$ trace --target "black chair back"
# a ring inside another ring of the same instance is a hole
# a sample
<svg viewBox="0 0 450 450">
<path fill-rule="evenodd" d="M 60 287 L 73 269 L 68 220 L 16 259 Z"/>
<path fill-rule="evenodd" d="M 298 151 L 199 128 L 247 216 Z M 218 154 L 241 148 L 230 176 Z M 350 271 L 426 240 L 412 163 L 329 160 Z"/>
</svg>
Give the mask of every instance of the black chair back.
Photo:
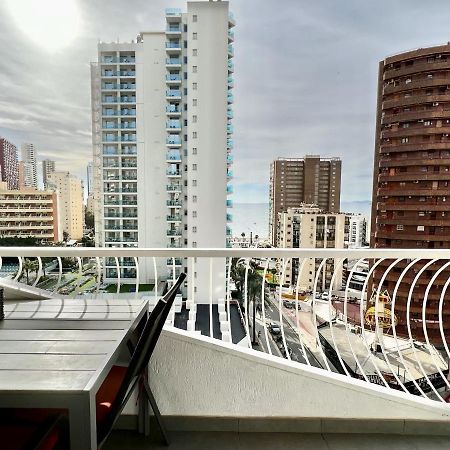
<svg viewBox="0 0 450 450">
<path fill-rule="evenodd" d="M 108 415 L 102 428 L 98 430 L 98 443 L 103 442 L 109 434 L 115 422 L 119 416 L 129 398 L 140 375 L 148 365 L 150 359 L 158 340 L 177 293 L 181 285 L 187 276 L 182 272 L 172 287 L 158 302 L 148 318 L 140 336 L 132 356 L 123 381 L 117 395 L 112 404 Z"/>
</svg>

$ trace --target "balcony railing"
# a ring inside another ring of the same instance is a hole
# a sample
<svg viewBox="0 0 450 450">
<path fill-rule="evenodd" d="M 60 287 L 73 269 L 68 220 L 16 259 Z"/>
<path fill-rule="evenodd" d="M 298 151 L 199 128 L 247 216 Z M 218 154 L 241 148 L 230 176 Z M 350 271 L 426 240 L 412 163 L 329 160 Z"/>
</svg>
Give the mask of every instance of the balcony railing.
<svg viewBox="0 0 450 450">
<path fill-rule="evenodd" d="M 166 93 L 166 97 L 171 97 L 169 98 L 176 97 L 181 97 L 181 90 L 167 90 Z"/>
<path fill-rule="evenodd" d="M 181 43 L 178 41 L 167 41 L 165 45 L 167 49 L 181 49 Z"/>
<path fill-rule="evenodd" d="M 184 295 L 189 317 L 181 326 L 193 332 L 200 323 L 207 324 L 202 332 L 231 343 L 238 334 L 242 337 L 241 346 L 253 347 L 292 362 L 313 367 L 316 374 L 330 372 L 334 383 L 346 381 L 361 386 L 362 381 L 376 385 L 376 389 L 396 391 L 396 395 L 420 396 L 443 403 L 450 388 L 448 361 L 450 357 L 450 309 L 445 300 L 450 282 L 450 250 L 390 249 L 364 249 L 358 250 L 336 249 L 180 249 L 180 242 L 170 242 L 167 249 L 122 248 L 0 247 L 0 260 L 18 258 L 17 271 L 9 282 L 17 282 L 18 291 L 24 283 L 25 258 L 37 258 L 39 269 L 29 284 L 37 285 L 43 276 L 42 257 L 53 259 L 57 269 L 45 275 L 53 280 L 51 292 L 64 299 L 58 291 L 62 285 L 62 258 L 72 258 L 80 279 L 85 262 L 96 265 L 93 269 L 96 286 L 100 285 L 106 258 L 128 258 L 137 268 L 148 263 L 151 268 L 161 262 L 167 272 L 157 274 L 153 282 L 171 282 L 184 258 L 189 268 L 198 275 L 189 280 Z M 104 237 L 109 242 L 136 242 L 137 236 L 120 236 L 112 234 Z M 137 285 L 150 281 L 138 278 L 146 270 L 135 270 L 133 282 Z M 232 318 L 231 309 L 237 310 L 237 321 Z M 220 328 L 213 334 L 213 325 L 216 321 Z M 82 287 L 76 286 L 78 295 L 83 296 Z M 196 322 L 202 313 L 208 316 Z M 140 295 L 137 288 L 131 296 Z M 121 279 L 115 281 L 120 290 Z"/>
<path fill-rule="evenodd" d="M 166 65 L 181 65 L 181 59 L 179 58 L 167 58 L 166 61 Z"/>
</svg>

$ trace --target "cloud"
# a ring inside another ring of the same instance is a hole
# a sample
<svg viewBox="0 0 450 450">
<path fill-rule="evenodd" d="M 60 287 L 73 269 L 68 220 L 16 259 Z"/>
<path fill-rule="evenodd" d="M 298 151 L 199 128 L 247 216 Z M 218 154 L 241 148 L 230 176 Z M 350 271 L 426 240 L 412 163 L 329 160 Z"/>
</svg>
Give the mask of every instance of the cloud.
<svg viewBox="0 0 450 450">
<path fill-rule="evenodd" d="M 390 54 L 410 48 L 432 45 L 448 40 L 447 2 L 443 0 L 434 1 L 433 8 L 421 0 L 362 2 L 358 0 L 312 2 L 304 0 L 231 0 L 231 7 L 236 17 L 235 40 L 235 105 L 234 191 L 236 200 L 268 201 L 268 187 L 271 161 L 279 156 L 300 157 L 309 154 L 341 157 L 343 161 L 342 200 L 347 201 L 369 200 L 371 195 L 378 61 Z M 35 142 L 41 159 L 48 157 L 56 159 L 58 169 L 68 170 L 84 178 L 86 164 L 91 158 L 90 75 L 89 62 L 95 60 L 97 41 L 130 41 L 142 30 L 164 30 L 164 10 L 165 6 L 185 8 L 185 1 L 139 0 L 100 2 L 78 0 L 82 21 L 79 35 L 68 47 L 49 54 L 21 33 L 4 8 L 0 4 L 0 35 L 2 56 L 0 63 L 0 134 L 18 145 L 25 141 Z"/>
</svg>

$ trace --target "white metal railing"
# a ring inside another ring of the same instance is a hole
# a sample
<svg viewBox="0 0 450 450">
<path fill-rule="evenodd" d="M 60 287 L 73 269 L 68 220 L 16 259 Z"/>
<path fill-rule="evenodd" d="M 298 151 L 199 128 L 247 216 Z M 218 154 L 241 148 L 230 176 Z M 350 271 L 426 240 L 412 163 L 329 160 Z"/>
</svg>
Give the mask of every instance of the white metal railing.
<svg viewBox="0 0 450 450">
<path fill-rule="evenodd" d="M 181 249 L 29 247 L 0 247 L 0 272 L 10 280 L 0 282 L 7 289 L 13 289 L 18 282 L 48 291 L 53 296 L 91 296 L 94 302 L 108 284 L 110 292 L 123 297 L 149 296 L 153 303 L 182 270 L 188 269 L 188 281 L 183 290 L 183 304 L 178 305 L 170 319 L 173 324 L 190 332 L 198 332 L 305 364 L 393 389 L 445 402 L 450 387 L 448 362 L 450 358 L 450 296 L 447 292 L 450 284 L 450 250 L 392 249 Z M 151 291 L 141 291 L 150 283 L 154 285 Z M 125 285 L 129 293 L 122 293 Z"/>
</svg>

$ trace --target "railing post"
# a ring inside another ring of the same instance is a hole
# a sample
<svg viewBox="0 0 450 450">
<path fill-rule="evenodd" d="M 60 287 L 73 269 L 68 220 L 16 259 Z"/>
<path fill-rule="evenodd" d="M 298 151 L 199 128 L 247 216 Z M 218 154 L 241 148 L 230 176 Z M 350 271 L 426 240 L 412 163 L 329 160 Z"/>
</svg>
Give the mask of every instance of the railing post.
<svg viewBox="0 0 450 450">
<path fill-rule="evenodd" d="M 2 289 L 0 289 L 0 320 L 4 320 L 5 316 L 4 311 L 4 290 Z"/>
</svg>

